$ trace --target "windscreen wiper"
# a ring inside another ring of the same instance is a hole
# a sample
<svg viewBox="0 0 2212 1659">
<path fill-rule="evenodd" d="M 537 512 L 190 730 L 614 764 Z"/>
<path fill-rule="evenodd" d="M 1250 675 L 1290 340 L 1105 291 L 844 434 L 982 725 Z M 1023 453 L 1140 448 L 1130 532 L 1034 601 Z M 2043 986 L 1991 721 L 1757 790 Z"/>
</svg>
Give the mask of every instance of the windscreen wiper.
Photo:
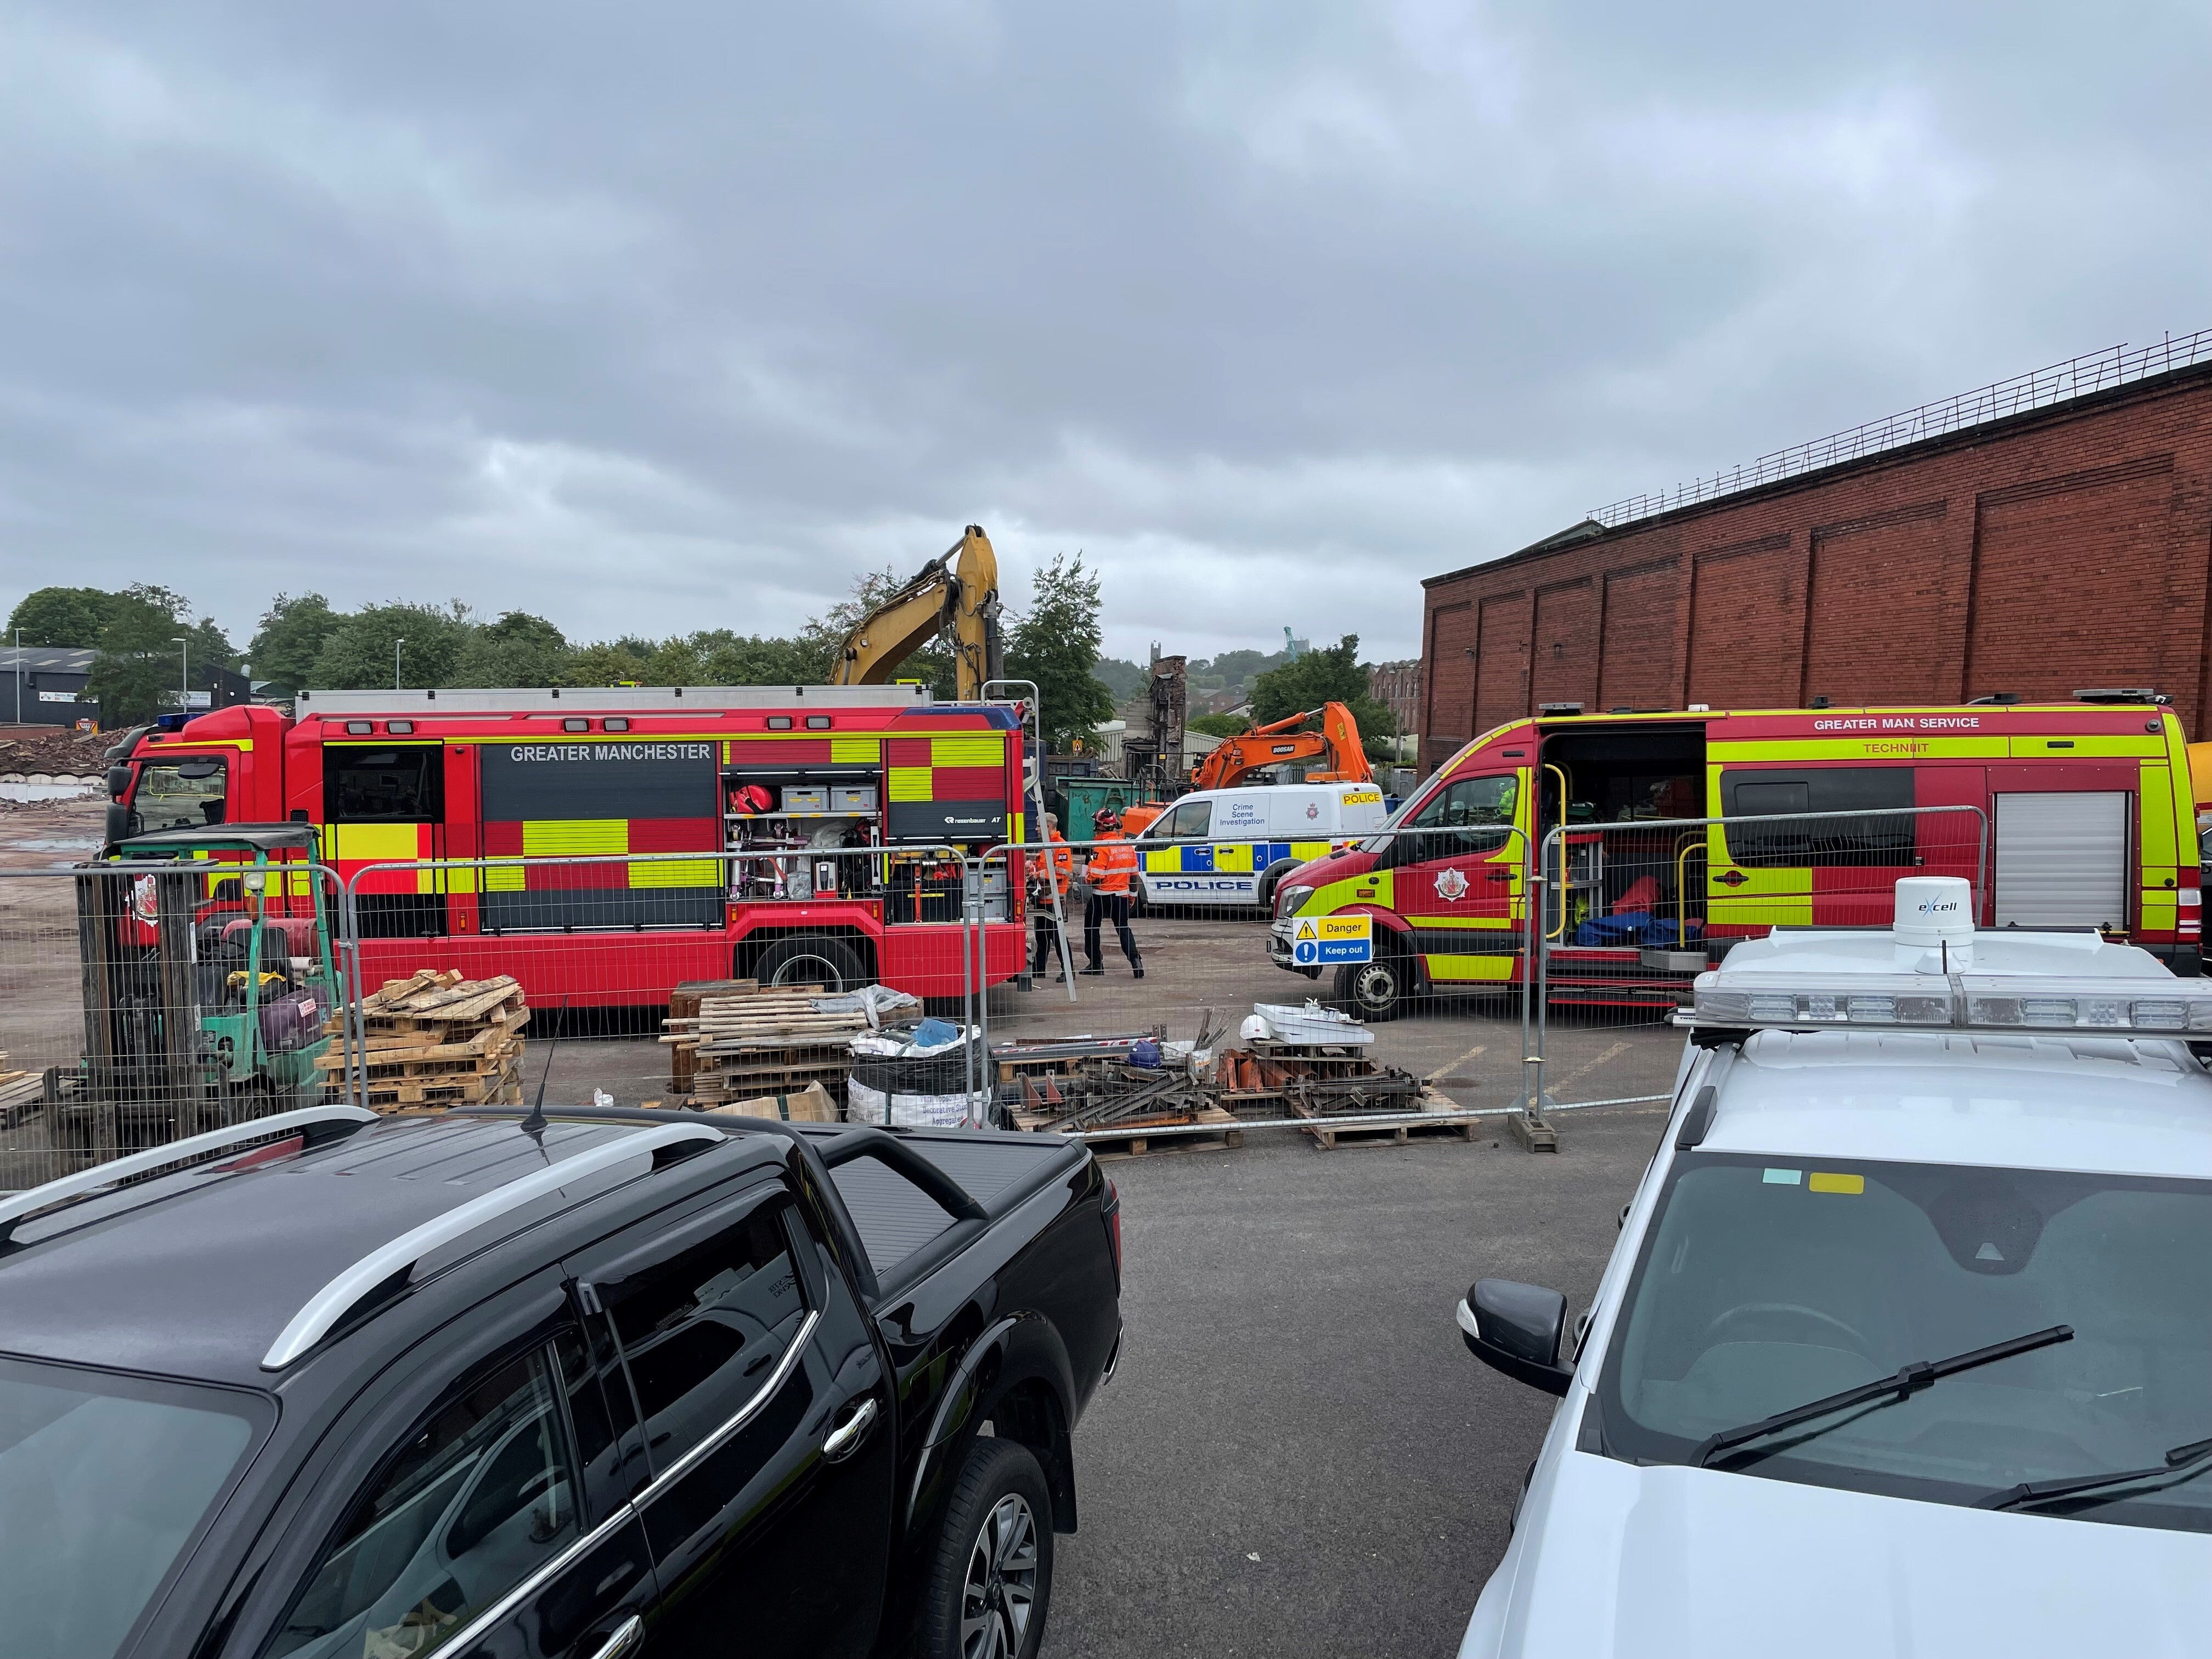
<svg viewBox="0 0 2212 1659">
<path fill-rule="evenodd" d="M 1836 1394 L 1749 1424 L 1706 1437 L 1690 1458 L 1691 1467 L 1705 1467 L 1716 1454 L 1796 1425 L 1856 1406 L 1879 1401 L 1884 1405 L 1898 1403 L 1946 1376 L 2073 1339 L 2071 1326 L 2060 1325 L 1941 1360 L 1917 1362 L 1903 1366 L 1895 1375 Z"/>
<path fill-rule="evenodd" d="M 2165 1453 L 2163 1464 L 2145 1468 L 2021 1484 L 1992 1493 L 1978 1501 L 1974 1507 L 1996 1510 L 2127 1485 L 2154 1478 L 2181 1479 L 2212 1464 L 2212 1438 L 2179 1446 Z"/>
</svg>

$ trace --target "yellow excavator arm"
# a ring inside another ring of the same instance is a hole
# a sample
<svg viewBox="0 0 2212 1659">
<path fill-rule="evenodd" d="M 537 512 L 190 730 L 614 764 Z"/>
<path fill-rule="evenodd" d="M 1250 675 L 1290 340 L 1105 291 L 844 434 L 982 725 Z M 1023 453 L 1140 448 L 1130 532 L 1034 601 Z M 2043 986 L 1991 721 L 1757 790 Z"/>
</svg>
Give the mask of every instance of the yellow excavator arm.
<svg viewBox="0 0 2212 1659">
<path fill-rule="evenodd" d="M 886 684 L 906 659 L 940 632 L 948 634 L 957 664 L 957 696 L 963 701 L 981 701 L 985 684 L 1003 675 L 1003 658 L 998 574 L 994 552 L 981 526 L 967 525 L 962 540 L 871 611 L 844 640 L 830 683 L 848 685 Z"/>
</svg>

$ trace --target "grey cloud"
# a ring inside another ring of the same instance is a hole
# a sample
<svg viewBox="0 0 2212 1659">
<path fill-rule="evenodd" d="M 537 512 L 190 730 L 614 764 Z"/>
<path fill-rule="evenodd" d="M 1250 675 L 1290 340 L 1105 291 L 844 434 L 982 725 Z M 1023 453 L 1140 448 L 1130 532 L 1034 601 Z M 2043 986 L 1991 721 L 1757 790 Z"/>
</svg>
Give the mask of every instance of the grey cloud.
<svg viewBox="0 0 2212 1659">
<path fill-rule="evenodd" d="M 1512 549 L 1607 501 L 2111 340 L 2203 323 L 2205 20 L 2180 8 L 1862 8 L 1842 16 L 1760 7 L 1200 4 L 1066 9 L 878 3 L 805 7 L 0 5 L 0 569 L 11 583 L 155 578 L 191 591 L 241 635 L 275 587 L 528 605 L 580 635 L 708 624 L 782 629 L 837 598 L 859 568 L 915 565 L 980 518 L 1014 571 L 1080 546 L 1106 571 L 1109 648 L 1204 650 L 1357 629 L 1378 654 L 1415 649 L 1419 576 Z"/>
</svg>

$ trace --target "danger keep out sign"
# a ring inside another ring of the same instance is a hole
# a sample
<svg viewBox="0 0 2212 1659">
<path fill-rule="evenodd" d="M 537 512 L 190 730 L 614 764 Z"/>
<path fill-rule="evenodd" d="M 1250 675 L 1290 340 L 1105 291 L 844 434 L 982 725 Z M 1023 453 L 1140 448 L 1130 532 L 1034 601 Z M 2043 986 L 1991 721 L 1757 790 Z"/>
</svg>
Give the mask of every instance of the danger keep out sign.
<svg viewBox="0 0 2212 1659">
<path fill-rule="evenodd" d="M 1295 924 L 1292 943 L 1293 964 L 1301 967 L 1363 963 L 1372 960 L 1372 921 L 1367 915 L 1299 918 Z"/>
</svg>

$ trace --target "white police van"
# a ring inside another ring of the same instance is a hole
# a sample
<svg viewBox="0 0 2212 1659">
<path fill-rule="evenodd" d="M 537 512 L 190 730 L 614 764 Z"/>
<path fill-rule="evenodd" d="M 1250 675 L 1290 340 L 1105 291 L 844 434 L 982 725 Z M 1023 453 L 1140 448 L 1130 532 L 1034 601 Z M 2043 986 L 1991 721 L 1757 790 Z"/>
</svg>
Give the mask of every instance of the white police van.
<svg viewBox="0 0 2212 1659">
<path fill-rule="evenodd" d="M 1669 1127 L 1633 1200 L 1572 1354 L 1560 1352 L 1567 1304 L 1554 1291 L 1485 1279 L 1456 1310 L 1467 1345 L 1491 1366 L 1561 1397 L 1501 1561 L 1482 1592 L 1460 1652 L 1474 1656 L 1769 1656 L 2194 1654 L 2212 1650 L 2212 981 L 2176 979 L 2145 951 L 2086 933 L 1974 932 L 1962 880 L 1900 881 L 1894 933 L 1777 930 L 1698 977 Z"/>
<path fill-rule="evenodd" d="M 1272 906 L 1275 887 L 1284 875 L 1314 859 L 1327 855 L 1336 843 L 1370 834 L 1382 826 L 1389 814 L 1380 786 L 1371 781 L 1248 787 L 1197 792 L 1181 797 L 1135 840 L 1144 898 L 1148 905 Z"/>
</svg>

